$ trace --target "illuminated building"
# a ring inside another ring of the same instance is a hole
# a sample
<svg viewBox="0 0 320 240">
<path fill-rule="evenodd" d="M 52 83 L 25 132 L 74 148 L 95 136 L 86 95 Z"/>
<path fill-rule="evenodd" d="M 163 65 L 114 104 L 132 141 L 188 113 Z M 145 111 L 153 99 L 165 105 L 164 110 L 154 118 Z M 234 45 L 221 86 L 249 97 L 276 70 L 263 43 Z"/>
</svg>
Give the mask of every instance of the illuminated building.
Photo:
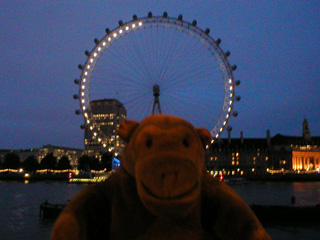
<svg viewBox="0 0 320 240">
<path fill-rule="evenodd" d="M 40 163 L 43 158 L 48 154 L 53 153 L 53 156 L 57 158 L 57 162 L 58 161 L 64 156 L 68 157 L 70 164 L 73 169 L 77 168 L 78 162 L 79 157 L 81 157 L 83 153 L 83 150 L 81 149 L 72 148 L 55 146 L 51 145 L 45 145 L 41 148 L 24 149 L 10 150 L 3 151 L 4 154 L 1 154 L 2 151 L 0 151 L 0 155 L 3 161 L 6 153 L 14 153 L 19 156 L 20 162 L 24 162 L 27 158 L 32 156 Z"/>
<path fill-rule="evenodd" d="M 101 100 L 90 101 L 90 105 L 93 116 L 92 116 L 97 128 L 104 133 L 106 137 L 102 139 L 94 137 L 94 133 L 87 126 L 85 129 L 85 140 L 84 138 L 85 154 L 91 156 L 100 157 L 102 153 L 106 151 L 113 152 L 117 156 L 121 151 L 124 146 L 117 133 L 117 129 L 121 121 L 125 120 L 127 115 L 125 107 L 122 103 L 115 99 L 105 99 Z"/>
<path fill-rule="evenodd" d="M 312 146 L 308 145 L 306 146 L 293 146 L 292 149 L 292 169 L 296 171 L 320 171 L 320 147 L 318 146 Z"/>
<path fill-rule="evenodd" d="M 240 138 L 231 138 L 229 133 L 229 138 L 225 139 L 220 139 L 211 145 L 207 159 L 206 165 L 211 174 L 219 175 L 221 174 L 229 176 L 256 175 L 262 175 L 267 173 L 266 170 L 270 165 L 270 145 L 267 143 L 270 142 L 270 138 L 243 138 L 243 133 L 241 132 Z"/>
<path fill-rule="evenodd" d="M 290 171 L 297 172 L 295 171 L 311 172 L 313 171 L 320 172 L 320 137 L 311 137 L 307 120 L 304 118 L 302 137 L 294 136 L 286 136 L 281 134 L 277 134 L 273 137 L 270 137 L 270 131 L 267 129 L 266 138 L 243 138 L 242 131 L 240 137 L 241 138 L 231 138 L 229 132 L 229 137 L 226 139 L 220 139 L 211 145 L 206 162 L 207 169 L 213 174 L 236 175 L 263 175 L 269 172 L 266 170 L 275 171 Z"/>
<path fill-rule="evenodd" d="M 64 156 L 68 157 L 70 164 L 73 169 L 76 169 L 78 165 L 78 159 L 82 156 L 83 152 L 83 150 L 81 149 L 72 148 L 62 147 L 50 145 L 44 145 L 42 148 L 38 149 L 38 156 L 37 158 L 39 162 L 48 154 L 53 152 L 53 156 L 57 158 L 57 162 L 58 161 Z"/>
</svg>

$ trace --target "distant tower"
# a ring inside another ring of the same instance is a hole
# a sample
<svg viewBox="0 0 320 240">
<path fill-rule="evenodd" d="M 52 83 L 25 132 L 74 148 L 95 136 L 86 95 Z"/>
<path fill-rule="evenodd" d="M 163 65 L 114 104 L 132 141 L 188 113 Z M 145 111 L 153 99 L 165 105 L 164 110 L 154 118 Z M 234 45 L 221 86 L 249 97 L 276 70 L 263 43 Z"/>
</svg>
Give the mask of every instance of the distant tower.
<svg viewBox="0 0 320 240">
<path fill-rule="evenodd" d="M 302 135 L 305 142 L 307 142 L 311 141 L 311 136 L 309 128 L 309 126 L 308 122 L 306 118 L 304 118 L 303 125 L 303 130 Z"/>
</svg>

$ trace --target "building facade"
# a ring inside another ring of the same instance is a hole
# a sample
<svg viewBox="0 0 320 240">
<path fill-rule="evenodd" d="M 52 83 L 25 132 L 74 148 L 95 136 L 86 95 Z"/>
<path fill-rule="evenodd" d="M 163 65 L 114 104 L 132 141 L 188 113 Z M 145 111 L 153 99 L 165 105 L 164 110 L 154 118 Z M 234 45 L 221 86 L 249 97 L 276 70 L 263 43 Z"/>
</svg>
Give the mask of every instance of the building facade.
<svg viewBox="0 0 320 240">
<path fill-rule="evenodd" d="M 292 153 L 292 169 L 296 171 L 318 171 L 319 173 L 320 165 L 320 147 L 316 145 L 309 145 L 305 146 L 293 146 Z"/>
<path fill-rule="evenodd" d="M 287 136 L 280 134 L 270 137 L 270 130 L 266 131 L 266 138 L 243 138 L 242 132 L 239 138 L 230 138 L 230 133 L 228 139 L 220 139 L 211 145 L 206 162 L 207 168 L 212 174 L 235 175 L 263 175 L 273 171 L 289 171 L 294 172 L 301 171 L 305 172 L 320 171 L 320 137 L 311 137 L 307 120 L 304 118 L 302 135 L 301 137 L 293 136 Z"/>
<path fill-rule="evenodd" d="M 267 169 L 271 166 L 270 151 L 270 146 L 268 143 L 268 138 L 243 138 L 242 132 L 240 138 L 234 138 L 220 139 L 210 146 L 206 165 L 211 174 L 215 175 L 238 176 L 259 175 L 263 175 L 267 173 Z"/>
<path fill-rule="evenodd" d="M 52 153 L 53 153 L 53 156 L 57 158 L 57 162 L 58 161 L 64 156 L 67 156 L 70 162 L 71 167 L 74 169 L 76 169 L 78 165 L 78 161 L 79 159 L 83 154 L 83 150 L 81 149 L 72 148 L 62 147 L 50 145 L 44 145 L 43 147 L 38 149 L 38 153 L 37 158 L 39 163 L 47 154 Z"/>
<path fill-rule="evenodd" d="M 119 101 L 115 99 L 105 99 L 99 100 L 91 101 L 90 105 L 93 116 L 94 121 L 98 130 L 102 132 L 106 137 L 101 139 L 95 138 L 92 131 L 87 127 L 85 128 L 84 147 L 84 153 L 89 156 L 101 157 L 101 153 L 106 151 L 113 152 L 116 156 L 120 153 L 124 146 L 123 142 L 121 141 L 117 132 L 120 122 L 127 118 L 127 112 L 123 104 Z"/>
<path fill-rule="evenodd" d="M 24 162 L 27 158 L 33 156 L 37 159 L 38 163 L 40 163 L 43 158 L 48 154 L 53 153 L 53 156 L 57 158 L 57 162 L 58 161 L 64 156 L 68 157 L 70 164 L 73 169 L 76 169 L 78 165 L 78 160 L 83 154 L 83 149 L 72 148 L 64 147 L 49 145 L 45 145 L 40 148 L 25 149 L 9 150 L 4 150 L 0 151 L 1 160 L 3 163 L 5 155 L 9 153 L 13 153 L 17 155 L 19 157 L 20 161 L 20 162 Z"/>
</svg>

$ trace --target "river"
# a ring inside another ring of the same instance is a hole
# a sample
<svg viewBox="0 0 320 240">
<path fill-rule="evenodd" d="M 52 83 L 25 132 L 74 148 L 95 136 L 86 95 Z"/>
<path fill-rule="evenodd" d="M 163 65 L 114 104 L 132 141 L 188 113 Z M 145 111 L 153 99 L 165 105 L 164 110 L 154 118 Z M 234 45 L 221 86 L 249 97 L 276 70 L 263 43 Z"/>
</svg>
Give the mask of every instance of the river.
<svg viewBox="0 0 320 240">
<path fill-rule="evenodd" d="M 14 182 L 0 182 L 0 240 L 7 240 L 27 239 L 38 240 L 48 239 L 53 223 L 52 221 L 39 219 L 39 205 L 47 200 L 51 203 L 65 203 L 81 189 L 87 185 L 83 184 L 68 184 L 64 182 L 36 182 L 32 183 Z M 320 203 L 320 182 L 250 182 L 246 184 L 229 185 L 249 204 L 278 205 L 290 205 L 291 196 L 295 196 L 297 205 L 315 205 Z M 281 239 L 319 239 L 320 233 L 320 228 L 319 224 L 300 225 L 296 226 L 290 226 L 286 225 L 278 226 L 266 226 L 267 232 L 271 235 L 274 240 Z"/>
</svg>

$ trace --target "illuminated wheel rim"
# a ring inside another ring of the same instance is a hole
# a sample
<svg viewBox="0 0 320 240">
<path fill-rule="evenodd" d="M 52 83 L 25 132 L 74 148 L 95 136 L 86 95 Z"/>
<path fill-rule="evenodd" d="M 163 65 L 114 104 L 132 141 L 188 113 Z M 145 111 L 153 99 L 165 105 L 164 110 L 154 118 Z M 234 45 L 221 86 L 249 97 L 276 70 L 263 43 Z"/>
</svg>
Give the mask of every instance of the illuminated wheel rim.
<svg viewBox="0 0 320 240">
<path fill-rule="evenodd" d="M 211 102 L 214 107 L 219 104 L 219 114 L 216 109 L 213 117 L 208 117 L 211 125 L 208 127 L 214 140 L 218 138 L 225 128 L 232 113 L 235 93 L 234 92 L 235 83 L 233 73 L 236 67 L 230 65 L 227 59 L 228 52 L 224 53 L 219 45 L 220 39 L 214 40 L 209 34 L 209 30 L 203 30 L 196 26 L 196 22 L 189 23 L 183 20 L 181 16 L 174 18 L 166 16 L 153 16 L 149 13 L 148 17 L 138 18 L 134 16 L 133 20 L 125 23 L 119 22 L 119 26 L 112 30 L 106 29 L 107 34 L 100 40 L 95 39 L 96 46 L 90 52 L 86 51 L 87 60 L 83 66 L 79 65 L 81 72 L 80 80 L 75 81 L 79 86 L 79 94 L 76 98 L 80 100 L 81 111 L 85 120 L 85 126 L 93 132 L 93 136 L 100 142 L 106 137 L 95 122 L 89 102 L 93 100 L 92 95 L 93 84 L 98 82 L 103 78 L 107 78 L 101 83 L 96 85 L 96 90 L 105 87 L 104 94 L 108 89 L 112 89 L 113 97 L 106 94 L 104 98 L 118 98 L 118 94 L 129 85 L 133 85 L 130 78 L 139 79 L 139 83 L 136 87 L 135 91 L 141 92 L 144 85 L 148 85 L 148 89 L 156 84 L 161 86 L 162 76 L 171 74 L 167 82 L 171 83 L 171 79 L 179 79 L 175 92 L 167 95 L 171 98 L 167 112 L 161 111 L 165 114 L 179 115 L 182 109 L 187 109 L 187 104 L 196 101 L 197 96 L 188 93 L 195 88 L 200 97 L 207 96 L 203 103 Z M 99 62 L 103 55 L 106 55 L 105 66 L 111 66 L 98 81 L 93 79 Z M 127 56 L 119 62 L 129 61 L 117 70 L 117 63 L 112 61 L 117 57 L 112 48 L 118 49 L 120 55 Z M 153 95 L 148 93 L 148 96 L 139 94 L 141 105 L 146 102 L 147 97 L 153 101 Z M 204 62 L 204 56 L 210 64 L 213 60 L 215 65 L 204 63 L 203 71 L 197 64 Z M 117 78 L 119 74 L 128 70 L 132 70 L 131 74 Z M 187 94 L 177 100 L 179 107 L 171 102 L 183 93 Z M 133 77 L 136 68 L 141 70 L 141 77 Z M 184 65 L 172 67 L 175 62 L 187 61 Z M 209 97 L 221 94 L 219 102 Z M 215 80 L 212 88 L 207 87 L 211 78 Z M 202 111 L 210 113 L 211 107 L 205 106 Z M 127 89 L 123 95 L 130 94 L 135 90 Z M 128 119 L 142 120 L 132 116 L 128 112 Z M 110 86 L 123 84 L 122 88 L 117 89 Z M 189 113 L 190 118 L 198 113 L 198 109 L 194 112 Z M 167 84 L 167 90 L 172 91 L 172 84 Z M 140 61 L 142 66 L 130 66 Z M 189 86 L 189 91 L 180 85 L 185 84 Z M 135 98 L 123 103 L 130 105 Z M 182 53 L 171 53 L 175 48 Z M 148 114 L 142 114 L 142 119 L 152 112 L 148 110 Z M 188 77 L 194 75 L 193 80 L 188 82 Z M 162 92 L 159 100 L 165 101 Z M 207 83 L 202 83 L 202 79 L 208 79 Z M 189 39 L 185 46 L 180 45 Z M 187 98 L 186 104 L 180 102 Z M 198 57 L 191 58 L 197 54 L 202 54 Z M 196 126 L 198 125 L 181 115 Z M 136 53 L 131 53 L 129 49 L 133 49 Z M 148 45 L 147 51 L 142 49 Z M 172 49 L 164 50 L 165 46 Z M 161 65 L 158 70 L 156 64 Z M 186 77 L 179 77 L 185 73 Z M 216 89 L 219 81 L 219 90 Z M 185 67 L 187 71 L 181 71 Z M 142 108 L 133 112 L 139 112 Z M 168 60 L 165 64 L 163 59 Z M 144 54 L 149 57 L 140 56 Z M 158 63 L 154 59 L 159 59 Z M 151 81 L 147 83 L 146 79 Z M 133 46 L 130 44 L 138 44 Z"/>
</svg>

